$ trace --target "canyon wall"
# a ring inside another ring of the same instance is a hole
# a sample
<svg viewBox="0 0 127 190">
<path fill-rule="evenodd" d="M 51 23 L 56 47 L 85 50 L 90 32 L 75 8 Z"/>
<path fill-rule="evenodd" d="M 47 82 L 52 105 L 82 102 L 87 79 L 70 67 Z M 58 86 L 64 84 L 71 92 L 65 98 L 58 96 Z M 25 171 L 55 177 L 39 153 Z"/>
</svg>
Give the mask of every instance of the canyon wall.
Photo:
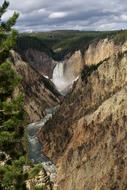
<svg viewBox="0 0 127 190">
<path fill-rule="evenodd" d="M 60 101 L 59 100 L 60 95 L 58 91 L 56 89 L 53 83 L 39 73 L 34 69 L 31 67 L 29 63 L 25 62 L 21 59 L 20 55 L 14 51 L 11 51 L 11 58 L 13 62 L 13 66 L 14 68 L 21 77 L 22 78 L 21 82 L 21 86 L 19 89 L 24 95 L 25 96 L 25 100 L 24 107 L 28 117 L 28 121 L 30 122 L 34 122 L 39 120 L 43 118 L 45 115 L 46 114 L 45 111 L 46 108 L 50 108 L 57 105 Z"/>
<path fill-rule="evenodd" d="M 97 64 L 102 61 L 112 56 L 113 55 L 118 55 L 116 54 L 121 53 L 127 51 L 127 44 L 126 40 L 123 44 L 119 45 L 121 44 L 117 44 L 112 40 L 107 39 L 103 39 L 101 40 L 97 43 L 98 42 L 90 44 L 88 49 L 84 52 L 83 61 L 84 59 L 84 64 L 88 65 L 92 65 Z"/>
<path fill-rule="evenodd" d="M 35 49 L 30 48 L 28 49 L 23 53 L 25 55 L 23 55 L 26 61 L 36 70 L 42 75 L 48 76 L 51 79 L 52 78 L 53 70 L 55 66 L 58 63 L 51 58 L 53 57 L 51 57 L 47 54 L 46 53 Z"/>
<path fill-rule="evenodd" d="M 42 128 L 39 134 L 39 139 L 43 146 L 43 152 L 56 163 L 57 169 L 57 178 L 56 182 L 58 186 L 58 190 L 108 190 L 122 190 L 127 188 L 127 147 L 126 143 L 127 127 L 127 51 L 126 41 L 123 45 L 114 45 L 114 42 L 105 39 L 95 44 L 91 44 L 84 54 L 84 64 L 88 66 L 87 72 L 85 66 L 83 72 L 90 74 L 80 78 L 75 84 L 74 88 L 71 94 L 67 95 L 65 100 L 61 105 L 54 117 Z M 89 67 L 95 63 L 96 67 Z"/>
</svg>

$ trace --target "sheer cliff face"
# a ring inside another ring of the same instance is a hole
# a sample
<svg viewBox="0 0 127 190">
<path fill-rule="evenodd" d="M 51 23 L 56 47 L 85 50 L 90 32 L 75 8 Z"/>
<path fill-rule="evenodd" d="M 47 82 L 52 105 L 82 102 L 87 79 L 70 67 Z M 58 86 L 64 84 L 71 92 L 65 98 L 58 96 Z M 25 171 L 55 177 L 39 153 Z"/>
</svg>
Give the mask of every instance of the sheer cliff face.
<svg viewBox="0 0 127 190">
<path fill-rule="evenodd" d="M 39 51 L 35 49 L 30 48 L 25 51 L 27 52 L 24 52 L 25 60 L 26 58 L 27 62 L 29 62 L 31 66 L 37 70 L 40 74 L 47 76 L 50 78 L 52 78 L 53 70 L 55 66 L 57 63 L 49 56 L 45 53 L 41 51 Z"/>
<path fill-rule="evenodd" d="M 47 108 L 49 108 L 58 104 L 59 102 L 59 94 L 54 85 L 49 80 L 45 78 L 41 75 L 35 70 L 26 62 L 23 61 L 17 52 L 11 51 L 11 55 L 14 65 L 14 67 L 18 73 L 22 78 L 22 84 L 20 89 L 23 93 L 25 96 L 25 102 L 24 106 L 26 113 L 27 113 L 29 122 L 34 122 L 39 120 L 43 118 L 45 114 L 44 110 Z"/>
<path fill-rule="evenodd" d="M 127 42 L 123 43 L 122 45 L 118 45 L 114 43 L 114 41 L 106 39 L 102 40 L 101 40 L 96 44 L 94 43 L 90 45 L 86 52 L 84 54 L 84 58 L 83 56 L 84 62 L 84 64 L 88 65 L 97 64 L 101 61 L 102 61 L 112 56 L 112 55 L 116 55 L 120 52 L 123 52 L 127 50 Z"/>
<path fill-rule="evenodd" d="M 110 189 L 112 190 L 117 189 L 122 190 L 127 188 L 127 146 L 126 142 L 127 134 L 127 62 L 126 43 L 120 46 L 114 46 L 113 42 L 104 40 L 96 44 L 91 45 L 84 55 L 84 64 L 97 64 L 101 62 L 96 69 L 92 72 L 88 76 L 78 80 L 71 95 L 68 95 L 53 119 L 49 121 L 41 131 L 39 137 L 43 145 L 43 152 L 53 160 L 56 164 L 58 169 L 57 174 L 57 180 L 58 190 L 105 190 Z M 105 43 L 111 44 L 106 46 Z M 106 58 L 110 58 L 107 61 Z"/>
</svg>

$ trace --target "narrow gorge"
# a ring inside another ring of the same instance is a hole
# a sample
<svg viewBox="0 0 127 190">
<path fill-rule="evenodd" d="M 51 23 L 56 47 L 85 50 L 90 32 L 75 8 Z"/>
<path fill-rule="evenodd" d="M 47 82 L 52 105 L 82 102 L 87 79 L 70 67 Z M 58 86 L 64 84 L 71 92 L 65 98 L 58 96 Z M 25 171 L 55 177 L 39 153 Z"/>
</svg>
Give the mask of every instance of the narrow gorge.
<svg viewBox="0 0 127 190">
<path fill-rule="evenodd" d="M 40 94 L 38 97 L 43 96 L 51 103 L 43 107 L 43 114 L 33 123 L 29 124 L 27 128 L 28 140 L 28 155 L 32 162 L 41 163 L 48 174 L 52 183 L 55 185 L 53 189 L 62 190 L 115 190 L 125 190 L 127 187 L 126 179 L 127 175 L 126 170 L 127 164 L 126 160 L 127 152 L 126 146 L 127 120 L 127 56 L 127 40 L 118 45 L 111 39 L 105 38 L 89 44 L 85 51 L 77 50 L 63 60 L 59 61 L 54 60 L 47 56 L 44 52 L 42 53 L 36 51 L 34 56 L 34 50 L 30 50 L 31 54 L 28 56 L 28 49 L 25 61 L 29 62 L 30 67 L 36 71 L 39 76 L 43 76 L 44 81 L 50 81 L 50 93 L 52 93 L 52 99 L 50 94 Z M 46 92 L 49 91 L 49 86 L 46 86 Z M 43 84 L 40 82 L 39 86 Z"/>
</svg>

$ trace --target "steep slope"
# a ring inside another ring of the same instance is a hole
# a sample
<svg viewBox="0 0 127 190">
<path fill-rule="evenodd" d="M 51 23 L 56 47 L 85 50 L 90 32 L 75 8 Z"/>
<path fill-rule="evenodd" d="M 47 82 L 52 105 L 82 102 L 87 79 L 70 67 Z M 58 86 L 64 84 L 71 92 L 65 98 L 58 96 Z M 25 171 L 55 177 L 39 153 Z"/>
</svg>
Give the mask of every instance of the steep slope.
<svg viewBox="0 0 127 190">
<path fill-rule="evenodd" d="M 26 62 L 23 61 L 19 55 L 19 54 L 14 51 L 11 51 L 11 55 L 14 65 L 14 67 L 18 73 L 19 73 L 22 78 L 22 85 L 20 89 L 18 90 L 22 91 L 25 96 L 25 102 L 24 106 L 25 110 L 28 115 L 28 118 L 30 122 L 34 122 L 39 120 L 43 118 L 45 115 L 45 109 L 48 108 L 55 106 L 59 103 L 59 99 L 60 95 L 58 91 L 56 89 L 52 82 L 47 79 L 43 76 L 41 75 Z"/>
<path fill-rule="evenodd" d="M 109 189 L 124 190 L 127 188 L 127 184 L 126 180 L 127 176 L 127 148 L 126 144 L 127 124 L 127 49 L 126 42 L 122 45 L 116 46 L 113 42 L 106 39 L 95 44 L 91 44 L 88 49 L 84 53 L 84 70 L 82 73 L 82 77 L 75 83 L 73 92 L 67 96 L 65 102 L 63 102 L 53 119 L 48 122 L 41 130 L 39 137 L 40 141 L 43 145 L 43 152 L 56 163 L 58 169 L 57 174 L 57 180 L 58 190 L 89 190 L 93 189 L 98 190 L 105 190 Z"/>
<path fill-rule="evenodd" d="M 48 47 L 45 45 L 44 41 L 37 38 L 38 37 L 33 37 L 27 34 L 25 35 L 22 34 L 18 37 L 15 49 L 21 56 L 24 61 L 29 63 L 34 69 L 38 71 L 41 75 L 45 75 L 51 78 L 52 76 L 53 69 L 56 64 L 54 60 L 52 58 L 52 50 Z"/>
<path fill-rule="evenodd" d="M 54 61 L 49 55 L 42 51 L 40 51 L 36 49 L 32 48 L 28 48 L 24 53 L 24 57 L 27 62 L 36 70 L 42 75 L 48 76 L 51 80 L 52 77 L 53 71 L 54 68 L 57 63 L 57 62 Z"/>
<path fill-rule="evenodd" d="M 89 65 L 98 64 L 99 62 L 104 60 L 112 56 L 113 55 L 118 55 L 116 54 L 121 53 L 127 51 L 127 41 L 126 41 L 121 44 L 120 42 L 118 43 L 117 44 L 114 40 L 110 40 L 107 38 L 105 39 L 103 39 L 98 42 L 99 43 L 94 43 L 90 44 L 88 49 L 84 52 L 84 61 L 85 65 Z"/>
</svg>

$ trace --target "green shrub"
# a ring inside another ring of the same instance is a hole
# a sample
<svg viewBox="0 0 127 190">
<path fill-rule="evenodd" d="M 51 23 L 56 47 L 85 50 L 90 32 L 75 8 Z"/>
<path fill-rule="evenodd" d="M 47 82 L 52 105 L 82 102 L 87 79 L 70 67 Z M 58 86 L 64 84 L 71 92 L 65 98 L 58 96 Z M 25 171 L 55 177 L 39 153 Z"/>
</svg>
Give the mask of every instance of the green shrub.
<svg viewBox="0 0 127 190">
<path fill-rule="evenodd" d="M 42 165 L 40 164 L 38 164 L 34 166 L 29 173 L 29 177 L 30 179 L 33 178 L 38 174 L 39 174 L 39 173 L 42 169 Z"/>
</svg>

